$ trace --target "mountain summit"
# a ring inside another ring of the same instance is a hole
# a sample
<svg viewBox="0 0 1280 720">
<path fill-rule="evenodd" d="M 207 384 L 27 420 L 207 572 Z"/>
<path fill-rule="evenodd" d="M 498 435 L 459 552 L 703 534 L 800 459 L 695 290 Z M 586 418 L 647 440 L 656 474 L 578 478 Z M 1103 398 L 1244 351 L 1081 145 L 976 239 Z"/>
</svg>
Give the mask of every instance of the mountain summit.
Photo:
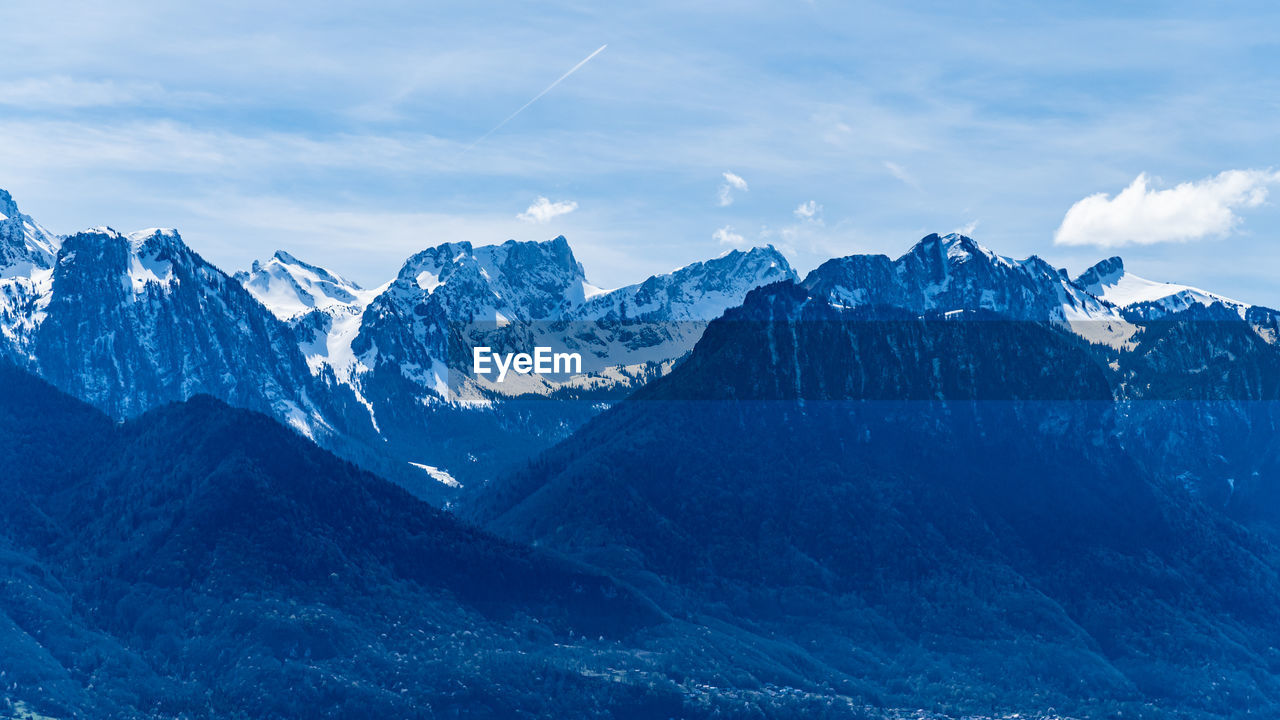
<svg viewBox="0 0 1280 720">
<path fill-rule="evenodd" d="M 1093 295 L 1121 308 L 1144 306 L 1165 313 L 1184 310 L 1194 305 L 1210 306 L 1216 303 L 1221 303 L 1238 311 L 1242 316 L 1249 306 L 1244 303 L 1194 287 L 1173 283 L 1156 282 L 1128 273 L 1121 258 L 1112 257 L 1095 264 L 1075 279 L 1074 283 Z"/>
<path fill-rule="evenodd" d="M 0 278 L 8 278 L 25 275 L 29 276 L 32 272 L 51 268 L 58 249 L 58 239 L 38 224 L 29 216 L 22 214 L 12 196 L 6 191 L 0 188 Z"/>
<path fill-rule="evenodd" d="M 278 250 L 266 263 L 254 261 L 250 271 L 238 271 L 233 277 L 281 320 L 288 320 L 310 311 L 318 309 L 323 310 L 338 306 L 358 303 L 365 296 L 372 297 L 357 284 L 320 267 L 303 262 L 283 250 Z"/>
<path fill-rule="evenodd" d="M 883 255 L 858 255 L 827 261 L 805 278 L 804 287 L 838 305 L 887 304 L 924 311 L 987 310 L 1014 318 L 1068 325 L 1071 321 L 1119 319 L 1112 309 L 1065 278 L 1063 274 L 1036 255 L 1020 261 L 998 255 L 965 235 L 928 235 L 895 261 Z"/>
</svg>

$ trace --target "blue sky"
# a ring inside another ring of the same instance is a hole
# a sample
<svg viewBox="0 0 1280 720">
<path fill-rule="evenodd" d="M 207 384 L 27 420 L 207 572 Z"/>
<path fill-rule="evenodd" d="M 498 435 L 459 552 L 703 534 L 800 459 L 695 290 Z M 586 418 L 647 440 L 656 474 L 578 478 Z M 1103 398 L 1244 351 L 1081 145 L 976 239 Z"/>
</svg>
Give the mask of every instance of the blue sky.
<svg viewBox="0 0 1280 720">
<path fill-rule="evenodd" d="M 13 1 L 1 5 L 0 180 L 25 210 L 56 233 L 104 223 L 122 229 L 173 225 L 207 258 L 231 272 L 279 247 L 372 285 L 391 277 L 410 252 L 445 241 L 541 240 L 565 233 L 595 283 L 614 287 L 740 246 L 773 242 L 804 272 L 828 257 L 867 252 L 901 253 L 925 233 L 964 230 L 1003 255 L 1038 254 L 1075 272 L 1103 257 L 1119 253 L 1139 275 L 1199 285 L 1248 301 L 1280 306 L 1280 182 L 1280 12 L 1273 3 L 841 3 L 815 2 L 431 4 L 403 2 L 196 4 L 123 2 L 79 5 Z M 475 142 L 596 49 L 606 49 L 480 143 Z"/>
</svg>

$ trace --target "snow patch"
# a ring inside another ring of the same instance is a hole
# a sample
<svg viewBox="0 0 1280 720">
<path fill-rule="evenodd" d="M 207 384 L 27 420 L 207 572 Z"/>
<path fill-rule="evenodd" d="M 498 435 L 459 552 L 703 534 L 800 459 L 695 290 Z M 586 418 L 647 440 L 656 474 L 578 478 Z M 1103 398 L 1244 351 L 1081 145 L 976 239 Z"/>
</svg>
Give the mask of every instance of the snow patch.
<svg viewBox="0 0 1280 720">
<path fill-rule="evenodd" d="M 417 286 L 428 293 L 432 292 L 442 284 L 438 274 L 424 270 L 417 275 L 416 280 Z"/>
<path fill-rule="evenodd" d="M 409 465 L 416 467 L 424 471 L 433 479 L 440 483 L 452 488 L 462 488 L 462 484 L 458 481 L 450 474 L 442 468 L 414 462 L 408 462 Z"/>
</svg>

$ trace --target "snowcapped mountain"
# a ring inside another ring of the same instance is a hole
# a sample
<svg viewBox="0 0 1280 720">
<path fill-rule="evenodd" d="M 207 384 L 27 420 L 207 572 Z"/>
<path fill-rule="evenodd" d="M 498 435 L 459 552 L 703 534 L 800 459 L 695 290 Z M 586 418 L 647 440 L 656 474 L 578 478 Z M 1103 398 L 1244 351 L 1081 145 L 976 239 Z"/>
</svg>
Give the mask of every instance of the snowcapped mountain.
<svg viewBox="0 0 1280 720">
<path fill-rule="evenodd" d="M 946 312 L 962 310 L 987 310 L 1013 319 L 1047 322 L 1070 329 L 1093 341 L 1113 345 L 1128 341 L 1135 329 L 1112 304 L 1088 292 L 1036 255 L 1020 261 L 998 255 L 965 235 L 928 235 L 895 261 L 883 255 L 857 255 L 828 261 L 807 276 L 803 284 L 808 290 L 837 306 L 852 307 L 871 304 L 891 305 L 921 312 Z"/>
<path fill-rule="evenodd" d="M 1108 370 L 1117 414 L 1112 433 L 1147 471 L 1158 477 L 1174 478 L 1184 490 L 1244 517 L 1269 513 L 1267 502 L 1245 497 L 1280 496 L 1280 476 L 1273 442 L 1280 425 L 1277 342 L 1280 337 L 1280 312 L 1185 285 L 1155 282 L 1128 273 L 1118 256 L 1101 261 L 1073 280 L 1034 257 L 1021 262 L 1000 257 L 962 236 L 928 236 L 897 261 L 883 256 L 857 256 L 830 261 L 811 273 L 804 283 L 811 293 L 843 308 L 882 304 L 921 313 L 987 310 L 999 316 L 1057 326 L 1108 347 L 1095 347 L 1095 364 Z"/>
<path fill-rule="evenodd" d="M 754 287 L 797 276 L 783 256 L 771 247 L 735 252 L 608 292 L 590 284 L 564 236 L 542 243 L 508 241 L 500 245 L 476 247 L 469 243 L 446 243 L 411 256 L 391 283 L 378 290 L 371 301 L 363 291 L 351 291 L 343 308 L 361 310 L 357 333 L 350 332 L 355 323 L 342 328 L 340 343 L 330 330 L 329 362 L 336 374 L 361 392 L 360 376 L 377 370 L 398 373 L 441 401 L 478 398 L 485 393 L 515 394 L 554 391 L 556 383 L 531 377 L 504 387 L 470 377 L 470 348 L 483 343 L 499 348 L 525 349 L 539 345 L 584 352 L 585 370 L 619 382 L 625 379 L 613 372 L 620 366 L 673 361 L 692 348 L 705 324 L 736 304 Z M 295 325 L 309 329 L 309 316 L 295 316 Z M 241 282 L 255 282 L 251 272 Z"/>
<path fill-rule="evenodd" d="M 432 299 L 456 324 L 546 321 L 559 318 L 570 308 L 581 304 L 588 291 L 583 267 L 576 260 L 566 239 L 561 236 L 546 242 L 517 242 L 511 239 L 500 245 L 473 247 L 470 242 L 448 243 L 419 252 L 408 260 L 393 283 L 391 296 L 398 300 Z"/>
<path fill-rule="evenodd" d="M 582 320 L 659 318 L 668 321 L 715 319 L 726 309 L 740 304 L 750 290 L 776 281 L 799 278 L 783 255 L 772 246 L 743 250 L 733 250 L 713 259 L 688 265 L 666 274 L 653 276 L 643 282 L 613 290 L 596 292 L 572 315 L 576 319 Z"/>
<path fill-rule="evenodd" d="M 282 251 L 231 278 L 193 252 L 174 230 L 150 229 L 126 235 L 104 226 L 59 239 L 22 214 L 7 193 L 0 197 L 0 332 L 0 353 L 33 370 L 62 389 L 122 419 L 200 393 L 273 415 L 314 440 L 435 500 L 503 463 L 517 462 L 566 435 L 630 389 L 665 371 L 698 340 L 702 327 L 758 285 L 795 276 L 785 259 L 772 249 L 737 252 L 607 293 L 590 284 L 565 238 L 477 247 L 467 243 L 445 243 L 413 255 L 390 283 L 372 290 Z M 470 348 L 483 341 L 497 348 L 525 350 L 536 345 L 583 348 L 594 373 L 573 383 L 536 380 L 501 387 L 469 376 Z M 514 399 L 527 393 L 543 396 L 568 390 L 575 401 L 527 407 Z"/>
<path fill-rule="evenodd" d="M 254 262 L 250 271 L 239 271 L 232 277 L 281 320 L 289 320 L 313 310 L 326 310 L 334 307 L 356 305 L 372 299 L 377 291 L 366 291 L 354 282 L 341 277 L 323 268 L 303 262 L 283 250 L 278 250 L 267 263 Z"/>
<path fill-rule="evenodd" d="M 1161 308 L 1166 313 L 1184 310 L 1194 304 L 1209 306 L 1218 302 L 1240 311 L 1242 316 L 1248 305 L 1220 295 L 1185 285 L 1152 281 L 1126 272 L 1121 257 L 1112 257 L 1095 264 L 1075 279 L 1075 284 L 1093 295 L 1122 308 L 1148 304 Z"/>
<path fill-rule="evenodd" d="M 1266 342 L 1273 345 L 1280 343 L 1280 311 L 1258 305 L 1252 305 L 1212 292 L 1181 284 L 1152 281 L 1127 272 L 1121 257 L 1111 257 L 1096 264 L 1077 277 L 1075 284 L 1089 293 L 1118 307 L 1131 322 L 1156 321 L 1174 318 L 1198 309 L 1206 309 L 1212 315 L 1228 321 L 1241 320 Z"/>
<path fill-rule="evenodd" d="M 407 260 L 393 282 L 368 305 L 352 348 L 357 363 L 370 371 L 398 373 L 442 402 L 457 399 L 450 391 L 451 371 L 465 374 L 471 360 L 470 347 L 475 344 L 526 349 L 533 347 L 534 325 L 560 320 L 572 308 L 582 305 L 588 291 L 583 268 L 575 259 L 564 236 L 542 243 L 508 241 L 500 245 L 475 247 L 469 242 L 447 243 L 419 252 Z M 454 391 L 466 391 L 454 378 Z"/>
<path fill-rule="evenodd" d="M 40 373 L 54 384 L 116 416 L 125 418 L 170 401 L 205 393 L 279 417 L 310 438 L 333 432 L 332 413 L 321 410 L 325 400 L 297 350 L 293 334 L 237 283 L 189 249 L 175 230 L 153 229 L 125 235 L 109 228 L 97 228 L 65 238 L 52 273 L 51 292 L 35 332 L 33 353 Z"/>
<path fill-rule="evenodd" d="M 1067 718 L 1105 715 L 1067 707 L 1085 685 L 1127 697 L 1150 692 L 1141 703 L 1159 718 L 1181 701 L 1159 696 L 1174 688 L 1216 688 L 1231 657 L 1248 688 L 1236 686 L 1218 718 L 1249 716 L 1237 697 L 1272 697 L 1258 683 L 1280 690 L 1275 678 L 1248 674 L 1280 637 L 1274 546 L 1187 497 L 1176 484 L 1176 465 L 1134 465 L 1136 445 L 1158 458 L 1215 462 L 1216 448 L 1185 429 L 1222 434 L 1223 413 L 1183 415 L 1189 423 L 1150 423 L 1171 411 L 1166 403 L 1144 403 L 1154 411 L 1132 427 L 1110 399 L 1138 378 L 1114 372 L 1107 361 L 1121 355 L 1121 369 L 1141 355 L 1083 343 L 1058 324 L 1017 320 L 972 307 L 954 318 L 889 307 L 836 308 L 790 282 L 759 289 L 709 327 L 691 355 L 666 377 L 655 380 L 525 467 L 487 487 L 469 511 L 498 533 L 597 563 L 652 586 L 660 579 L 728 605 L 779 639 L 793 636 L 831 660 L 890 644 L 893 657 L 919 641 L 919 658 L 952 646 L 944 662 L 947 691 L 998 678 L 1001 698 L 1029 693 Z M 1256 461 L 1276 451 L 1274 423 L 1240 444 L 1220 446 L 1252 473 L 1219 475 L 1225 489 L 1254 486 L 1251 505 L 1279 518 L 1280 474 Z M 1239 379 L 1277 386 L 1279 355 L 1236 322 L 1219 324 L 1215 347 L 1272 359 Z M 1219 353 L 1208 373 L 1193 357 L 1183 378 L 1166 369 L 1154 378 L 1220 389 L 1219 370 L 1242 365 Z M 1185 349 L 1197 329 L 1164 322 L 1146 341 Z M 857 664 L 861 676 L 896 683 L 914 672 L 874 661 Z M 1232 648 L 1207 666 L 1204 649 L 1225 635 Z M 1068 646 L 1071 672 L 1064 675 L 1043 664 Z M 975 642 L 1001 647 L 973 663 Z M 778 597 L 803 597 L 803 614 Z M 1238 631 L 1246 617 L 1260 618 L 1248 631 Z M 1162 399 L 1175 387 L 1152 387 Z M 1230 434 L 1250 428 L 1232 421 Z"/>
<path fill-rule="evenodd" d="M 738 304 L 753 287 L 796 277 L 788 262 L 773 248 L 738 251 L 607 292 L 591 285 L 564 236 L 544 242 L 515 242 L 476 247 L 467 242 L 443 244 L 412 256 L 395 278 L 364 310 L 346 358 L 351 371 L 334 370 L 364 402 L 387 442 L 387 451 L 416 473 L 446 486 L 442 473 L 463 486 L 510 465 L 559 440 L 630 390 L 665 372 L 696 343 L 708 322 Z M 488 346 L 500 351 L 526 351 L 537 346 L 582 353 L 584 374 L 561 379 L 531 375 L 511 376 L 503 384 L 472 374 L 472 347 Z"/>
<path fill-rule="evenodd" d="M 753 288 L 798 278 L 786 259 L 772 246 L 733 252 L 611 291 L 592 285 L 565 238 L 484 246 L 464 242 L 439 244 L 411 256 L 390 283 L 370 289 L 281 251 L 231 278 L 193 252 L 174 230 L 152 229 L 126 235 L 105 227 L 57 238 L 19 210 L 7 192 L 0 197 L 0 354 L 120 419 L 200 393 L 270 414 L 333 450 L 436 501 L 527 460 L 652 379 L 666 374 L 699 342 L 708 323 L 740 303 Z M 828 261 L 804 278 L 806 292 L 840 309 L 883 304 L 923 315 L 971 311 L 1054 326 L 1123 353 L 1142 351 L 1151 370 L 1129 371 L 1134 383 L 1157 384 L 1159 368 L 1217 362 L 1220 347 L 1207 346 L 1174 358 L 1152 323 L 1182 318 L 1236 322 L 1273 345 L 1280 334 L 1280 313 L 1186 286 L 1155 283 L 1127 274 L 1118 257 L 1103 261 L 1074 280 L 1036 256 L 1013 261 L 962 235 L 929 235 L 900 257 L 857 255 Z M 506 353 L 541 346 L 581 353 L 585 373 L 568 377 L 510 376 L 504 384 L 471 372 L 472 348 L 481 344 Z M 1138 367 L 1130 358 L 1116 367 Z"/>
<path fill-rule="evenodd" d="M 358 446 L 371 438 L 372 430 L 356 399 L 330 375 L 312 373 L 299 349 L 296 334 L 243 287 L 190 249 L 175 230 L 154 228 L 127 234 L 102 226 L 59 239 L 20 211 L 8 193 L 0 193 L 0 326 L 0 355 L 36 372 L 50 382 L 118 418 L 131 417 L 159 405 L 206 393 L 235 405 L 268 413 L 310 438 L 353 457 Z"/>
<path fill-rule="evenodd" d="M 444 243 L 410 256 L 391 282 L 372 290 L 282 251 L 233 278 L 287 329 L 314 385 L 306 397 L 337 395 L 353 400 L 344 406 L 358 417 L 338 418 L 352 425 L 370 424 L 375 434 L 374 449 L 360 448 L 358 459 L 423 496 L 439 501 L 462 486 L 526 457 L 560 439 L 633 388 L 666 371 L 696 343 L 707 323 L 760 285 L 797 277 L 783 256 L 772 248 L 736 251 L 608 292 L 591 284 L 564 236 L 544 242 L 512 242 L 480 247 L 467 242 Z M 510 352 L 545 346 L 582 352 L 586 374 L 562 379 L 520 376 L 499 384 L 471 373 L 471 348 L 481 344 Z M 532 404 L 521 397 L 543 398 Z"/>
<path fill-rule="evenodd" d="M 630 365 L 647 362 L 659 362 L 681 356 L 693 347 L 707 324 L 728 309 L 739 305 L 750 290 L 778 281 L 799 279 L 785 257 L 772 246 L 734 250 L 714 259 L 689 265 L 666 274 L 654 276 L 640 283 L 593 295 L 567 316 L 571 323 L 594 326 L 591 333 L 578 326 L 564 334 L 564 346 L 584 352 L 587 368 L 603 370 L 608 365 Z"/>
<path fill-rule="evenodd" d="M 1065 325 L 1070 319 L 1112 317 L 1114 311 L 1067 280 L 1061 273 L 1036 255 L 1020 261 L 1000 256 L 964 235 L 926 236 L 896 261 L 882 255 L 858 255 L 830 260 L 812 272 L 803 282 L 806 288 L 839 306 L 886 304 L 924 312 L 983 309 L 1018 319 L 1045 321 Z"/>
<path fill-rule="evenodd" d="M 8 191 L 0 189 L 0 358 L 7 357 L 22 362 L 29 360 L 31 339 L 43 313 L 51 288 L 52 269 L 60 240 L 28 216 L 21 213 Z"/>
<path fill-rule="evenodd" d="M 47 270 L 52 267 L 59 243 L 57 238 L 39 225 L 29 216 L 22 214 L 8 191 L 0 189 L 0 278 L 10 278 L 20 276 L 30 276 L 34 271 Z"/>
<path fill-rule="evenodd" d="M 279 319 L 288 323 L 298 335 L 300 348 L 313 374 L 320 374 L 327 366 L 339 381 L 347 383 L 355 366 L 351 345 L 360 328 L 360 322 L 365 307 L 387 287 L 370 290 L 325 269 L 302 261 L 282 250 L 265 263 L 255 261 L 250 270 L 237 272 L 233 277 Z"/>
</svg>

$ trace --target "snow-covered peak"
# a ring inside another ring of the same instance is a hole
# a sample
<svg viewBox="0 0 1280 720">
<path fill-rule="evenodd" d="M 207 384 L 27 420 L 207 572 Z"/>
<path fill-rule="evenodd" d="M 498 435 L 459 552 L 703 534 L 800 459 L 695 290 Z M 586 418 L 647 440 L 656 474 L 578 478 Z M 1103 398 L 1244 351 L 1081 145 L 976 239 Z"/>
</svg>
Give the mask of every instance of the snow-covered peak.
<svg viewBox="0 0 1280 720">
<path fill-rule="evenodd" d="M 477 247 L 465 242 L 443 244 L 417 253 L 405 263 L 394 282 L 370 304 L 363 316 L 360 331 L 351 348 L 358 361 L 355 383 L 359 384 L 360 364 L 376 373 L 385 368 L 451 400 L 461 402 L 471 386 L 440 389 L 461 356 L 469 364 L 470 346 L 485 345 L 519 348 L 541 346 L 582 352 L 585 372 L 607 374 L 614 368 L 652 362 L 666 363 L 683 355 L 696 343 L 707 323 L 742 301 L 748 291 L 763 284 L 797 277 L 785 258 L 773 247 L 738 250 L 621 288 L 605 291 L 587 281 L 564 236 L 544 242 L 510 242 Z M 501 394 L 550 392 L 549 381 L 533 378 L 527 384 L 512 380 L 501 386 L 477 385 Z"/>
<path fill-rule="evenodd" d="M 348 280 L 324 268 L 304 262 L 280 249 L 266 262 L 254 262 L 250 271 L 237 273 L 234 278 L 275 315 L 282 320 L 287 320 L 317 309 L 326 309 L 342 306 L 365 306 L 372 298 L 372 294 L 353 281 Z"/>
<path fill-rule="evenodd" d="M 1250 306 L 1245 303 L 1187 285 L 1153 281 L 1128 273 L 1119 257 L 1112 257 L 1097 263 L 1079 276 L 1074 282 L 1088 292 L 1120 308 L 1151 303 L 1159 305 L 1167 311 L 1177 311 L 1185 309 L 1193 304 L 1209 306 L 1219 302 L 1242 313 Z"/>
<path fill-rule="evenodd" d="M 784 256 L 773 245 L 745 250 L 733 250 L 711 260 L 696 262 L 662 275 L 653 276 L 641 283 L 598 294 L 586 301 L 583 308 L 573 314 L 576 320 L 597 320 L 609 317 L 633 321 L 642 320 L 653 322 L 710 321 L 741 302 L 749 291 L 760 286 L 784 280 L 798 280 L 796 273 Z"/>
<path fill-rule="evenodd" d="M 161 246 L 184 246 L 180 235 L 174 228 L 149 228 L 142 230 L 131 232 L 124 236 L 130 241 L 133 252 L 137 253 L 150 251 L 152 252 Z"/>
<path fill-rule="evenodd" d="M 0 189 L 0 278 L 29 277 L 35 272 L 50 269 L 56 257 L 59 242 L 57 237 L 43 228 L 30 217 L 21 213 L 16 203 L 7 191 Z"/>
<path fill-rule="evenodd" d="M 1068 328 L 1091 340 L 1117 345 L 1132 335 L 1133 328 L 1122 320 L 1117 310 L 1073 284 L 1063 273 L 1036 255 L 1020 261 L 996 254 L 965 235 L 928 235 L 895 261 L 883 255 L 856 255 L 829 261 L 810 273 L 803 283 L 812 293 L 842 308 L 869 305 L 895 306 L 920 312 L 946 312 L 966 310 L 986 310 L 1014 319 L 1048 322 Z"/>
<path fill-rule="evenodd" d="M 171 229 L 154 228 L 125 234 L 107 226 L 96 226 L 64 238 L 57 262 L 63 275 L 82 277 L 112 277 L 111 283 L 119 280 L 133 296 L 143 296 L 152 289 L 167 291 L 182 282 L 184 275 L 190 282 L 220 274 L 197 257 L 185 244 L 177 232 Z"/>
<path fill-rule="evenodd" d="M 952 233 L 942 237 L 940 242 L 945 249 L 948 259 L 956 263 L 965 262 L 974 257 L 980 257 L 990 262 L 1012 267 L 1017 264 L 1014 260 L 1000 255 L 980 244 L 970 237 L 960 234 Z"/>
<path fill-rule="evenodd" d="M 975 259 L 979 259 L 991 264 L 1012 268 L 1017 265 L 1016 261 L 999 255 L 967 236 L 955 233 L 948 234 L 944 236 L 935 233 L 927 236 L 914 245 L 899 261 L 913 255 L 928 264 L 935 262 L 951 266 L 963 264 Z"/>
<path fill-rule="evenodd" d="M 402 302 L 420 302 L 429 296 L 457 322 L 502 322 L 506 320 L 535 321 L 556 319 L 572 307 L 580 304 L 595 288 L 587 283 L 582 266 L 575 258 L 565 238 L 560 236 L 545 242 L 520 242 L 509 240 L 499 245 L 475 246 L 468 242 L 446 243 L 417 253 L 405 263 L 390 290 Z"/>
</svg>

